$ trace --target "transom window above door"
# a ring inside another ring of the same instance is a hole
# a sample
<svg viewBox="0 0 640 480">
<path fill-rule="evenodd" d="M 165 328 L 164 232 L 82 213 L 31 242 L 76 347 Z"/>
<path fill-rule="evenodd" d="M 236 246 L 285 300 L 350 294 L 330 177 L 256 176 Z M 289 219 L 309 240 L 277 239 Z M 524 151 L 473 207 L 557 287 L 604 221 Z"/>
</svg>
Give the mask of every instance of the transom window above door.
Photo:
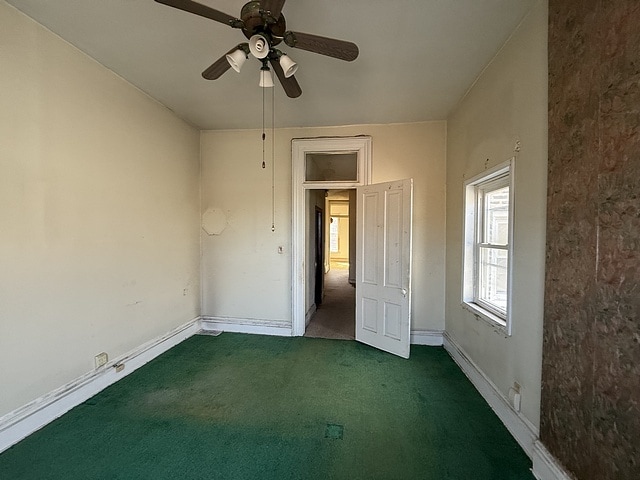
<svg viewBox="0 0 640 480">
<path fill-rule="evenodd" d="M 344 137 L 292 139 L 292 161 L 294 186 L 298 182 L 305 189 L 353 188 L 371 183 L 371 137 L 366 136 Z"/>
<path fill-rule="evenodd" d="M 305 182 L 312 182 L 324 181 L 337 182 L 345 181 L 350 182 L 358 182 L 358 163 L 357 152 L 337 153 L 314 153 L 310 152 L 305 154 Z"/>
</svg>

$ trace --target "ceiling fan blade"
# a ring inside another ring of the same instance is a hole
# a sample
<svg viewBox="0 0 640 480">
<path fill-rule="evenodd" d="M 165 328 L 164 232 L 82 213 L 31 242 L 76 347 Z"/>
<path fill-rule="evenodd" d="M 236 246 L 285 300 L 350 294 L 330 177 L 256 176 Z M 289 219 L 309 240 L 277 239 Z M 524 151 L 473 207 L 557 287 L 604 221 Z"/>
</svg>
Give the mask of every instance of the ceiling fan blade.
<svg viewBox="0 0 640 480">
<path fill-rule="evenodd" d="M 285 77 L 284 72 L 277 59 L 269 58 L 271 65 L 282 85 L 284 90 L 288 97 L 292 98 L 296 98 L 300 96 L 302 92 L 301 88 L 294 76 L 287 78 Z"/>
<path fill-rule="evenodd" d="M 181 10 L 195 14 L 236 28 L 241 28 L 242 21 L 234 17 L 199 3 L 189 0 L 155 0 L 156 2 Z"/>
<path fill-rule="evenodd" d="M 347 61 L 353 61 L 358 57 L 359 49 L 355 43 L 299 32 L 287 31 L 284 35 L 284 40 L 287 45 L 293 48 L 297 48 Z"/>
<path fill-rule="evenodd" d="M 270 13 L 274 20 L 277 20 L 280 16 L 281 12 L 286 0 L 261 0 L 261 6 L 260 4 L 261 9 Z"/>
<path fill-rule="evenodd" d="M 205 70 L 202 73 L 203 78 L 210 80 L 214 80 L 218 78 L 228 70 L 232 67 L 226 57 L 226 55 L 230 54 L 238 48 L 234 47 Z"/>
</svg>

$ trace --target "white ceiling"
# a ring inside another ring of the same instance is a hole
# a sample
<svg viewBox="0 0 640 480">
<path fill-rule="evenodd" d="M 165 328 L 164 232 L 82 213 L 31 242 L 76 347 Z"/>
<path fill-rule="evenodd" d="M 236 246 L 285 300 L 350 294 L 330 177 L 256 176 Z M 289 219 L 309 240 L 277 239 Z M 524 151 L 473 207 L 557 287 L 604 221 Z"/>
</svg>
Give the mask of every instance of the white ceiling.
<svg viewBox="0 0 640 480">
<path fill-rule="evenodd" d="M 536 0 L 288 0 L 283 9 L 288 29 L 352 41 L 359 45 L 360 55 L 354 62 L 347 62 L 292 48 L 282 48 L 300 65 L 296 76 L 304 94 L 295 100 L 287 98 L 280 86 L 276 86 L 276 127 L 315 126 L 409 122 L 445 119 Z M 257 86 L 260 63 L 251 57 L 239 75 L 231 69 L 216 81 L 203 80 L 201 72 L 228 50 L 245 39 L 241 32 L 219 23 L 148 0 L 6 0 L 13 5 L 165 105 L 192 125 L 202 129 L 260 128 L 262 120 L 262 89 Z M 238 17 L 244 0 L 199 0 L 204 4 Z"/>
</svg>

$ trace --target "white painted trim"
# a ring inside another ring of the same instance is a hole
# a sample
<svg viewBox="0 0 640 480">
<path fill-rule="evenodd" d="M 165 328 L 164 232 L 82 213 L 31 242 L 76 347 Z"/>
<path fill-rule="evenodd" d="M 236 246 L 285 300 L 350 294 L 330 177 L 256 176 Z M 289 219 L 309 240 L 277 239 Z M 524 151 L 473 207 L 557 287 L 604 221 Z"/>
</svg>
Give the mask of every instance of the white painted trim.
<svg viewBox="0 0 640 480">
<path fill-rule="evenodd" d="M 443 336 L 444 332 L 441 330 L 412 330 L 410 336 L 410 343 L 414 345 L 439 346 L 443 346 Z"/>
<path fill-rule="evenodd" d="M 444 332 L 444 347 L 506 427 L 530 458 L 533 458 L 534 450 L 534 444 L 537 440 L 539 434 L 537 428 L 521 414 L 513 409 L 504 395 L 499 391 L 495 385 L 454 340 L 449 333 Z"/>
<path fill-rule="evenodd" d="M 290 322 L 269 320 L 263 319 L 256 319 L 229 317 L 203 316 L 201 320 L 201 329 L 206 332 L 209 331 L 216 331 L 262 335 L 279 336 L 292 336 Z"/>
<path fill-rule="evenodd" d="M 190 337 L 200 330 L 200 321 L 198 317 L 147 343 L 109 362 L 105 365 L 80 377 L 69 383 L 7 414 L 0 418 L 0 453 L 75 407 L 142 366 L 166 351 Z M 115 366 L 124 365 L 124 369 L 117 373 Z"/>
<path fill-rule="evenodd" d="M 551 455 L 543 444 L 538 440 L 534 443 L 533 458 L 533 465 L 532 474 L 539 480 L 571 480 L 572 477 L 568 474 L 557 460 Z"/>
<path fill-rule="evenodd" d="M 370 184 L 372 175 L 372 140 L 370 136 L 359 136 L 355 137 L 341 137 L 296 139 L 292 139 L 292 262 L 291 266 L 292 276 L 292 312 L 291 335 L 296 336 L 304 335 L 306 325 L 305 310 L 305 286 L 306 282 L 305 265 L 305 240 L 306 236 L 305 221 L 306 212 L 305 205 L 305 193 L 307 189 L 326 189 L 337 188 L 341 189 Z M 329 182 L 309 184 L 305 182 L 304 160 L 306 152 L 349 152 L 357 151 L 358 159 L 358 182 L 347 183 L 343 182 Z"/>
</svg>

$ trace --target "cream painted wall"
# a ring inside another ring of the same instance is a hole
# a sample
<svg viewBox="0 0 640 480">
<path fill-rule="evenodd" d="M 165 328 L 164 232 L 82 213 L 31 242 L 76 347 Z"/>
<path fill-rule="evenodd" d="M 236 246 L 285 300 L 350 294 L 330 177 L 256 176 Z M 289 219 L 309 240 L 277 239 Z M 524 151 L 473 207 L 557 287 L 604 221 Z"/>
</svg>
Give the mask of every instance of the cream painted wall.
<svg viewBox="0 0 640 480">
<path fill-rule="evenodd" d="M 522 385 L 522 413 L 535 427 L 539 424 L 541 376 L 544 277 L 547 153 L 547 1 L 538 2 L 507 43 L 488 66 L 448 120 L 447 195 L 447 215 L 446 330 L 506 397 L 514 380 Z M 516 155 L 513 287 L 513 334 L 509 339 L 461 308 L 461 272 L 464 181 Z M 521 152 L 514 153 L 515 141 L 521 141 Z"/>
<path fill-rule="evenodd" d="M 0 416 L 94 369 L 94 355 L 105 350 L 113 359 L 199 315 L 199 134 L 161 105 L 4 2 L 0 2 L 0 257 Z"/>
<path fill-rule="evenodd" d="M 202 177 L 202 211 L 214 206 L 226 211 L 228 226 L 220 236 L 210 236 L 203 232 L 202 252 L 203 315 L 272 321 L 291 322 L 291 139 L 305 137 L 371 135 L 373 139 L 373 182 L 380 182 L 414 177 L 413 330 L 444 329 L 445 189 L 446 121 L 408 124 L 288 129 L 277 129 L 275 138 L 276 178 L 276 231 L 271 233 L 271 164 L 264 170 L 260 167 L 262 156 L 261 131 L 209 131 L 201 133 Z M 278 246 L 284 246 L 284 255 L 277 254 Z M 271 152 L 268 138 L 267 152 Z"/>
</svg>

